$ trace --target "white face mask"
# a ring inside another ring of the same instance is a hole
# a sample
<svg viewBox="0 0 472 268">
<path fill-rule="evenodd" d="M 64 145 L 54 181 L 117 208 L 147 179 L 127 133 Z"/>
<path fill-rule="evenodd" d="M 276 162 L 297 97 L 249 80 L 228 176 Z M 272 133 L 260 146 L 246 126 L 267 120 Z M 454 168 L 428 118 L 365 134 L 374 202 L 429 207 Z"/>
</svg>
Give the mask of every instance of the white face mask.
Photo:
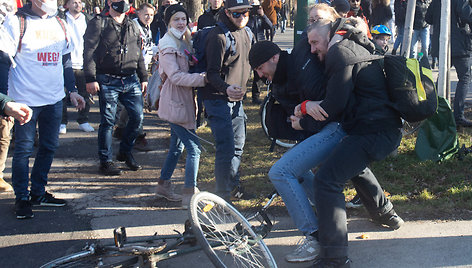
<svg viewBox="0 0 472 268">
<path fill-rule="evenodd" d="M 177 29 L 176 29 L 172 27 L 171 26 L 169 30 L 177 39 L 181 39 L 185 32 L 185 30 L 182 32 Z"/>
<path fill-rule="evenodd" d="M 57 0 L 52 0 L 54 1 L 41 2 L 41 6 L 38 6 L 35 1 L 35 3 L 37 6 L 49 16 L 55 15 L 57 11 Z"/>
</svg>

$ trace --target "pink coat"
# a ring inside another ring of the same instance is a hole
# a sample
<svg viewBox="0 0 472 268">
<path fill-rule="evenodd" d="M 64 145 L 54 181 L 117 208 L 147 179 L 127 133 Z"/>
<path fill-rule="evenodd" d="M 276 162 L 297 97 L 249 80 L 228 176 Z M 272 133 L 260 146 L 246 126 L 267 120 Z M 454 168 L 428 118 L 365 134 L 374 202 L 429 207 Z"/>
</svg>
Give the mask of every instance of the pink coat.
<svg viewBox="0 0 472 268">
<path fill-rule="evenodd" d="M 160 118 L 188 129 L 196 129 L 196 102 L 193 87 L 201 87 L 205 85 L 204 77 L 203 73 L 188 73 L 189 67 L 188 59 L 186 55 L 176 49 L 175 41 L 166 34 L 159 42 L 159 72 L 164 82 L 160 94 L 158 114 Z"/>
</svg>

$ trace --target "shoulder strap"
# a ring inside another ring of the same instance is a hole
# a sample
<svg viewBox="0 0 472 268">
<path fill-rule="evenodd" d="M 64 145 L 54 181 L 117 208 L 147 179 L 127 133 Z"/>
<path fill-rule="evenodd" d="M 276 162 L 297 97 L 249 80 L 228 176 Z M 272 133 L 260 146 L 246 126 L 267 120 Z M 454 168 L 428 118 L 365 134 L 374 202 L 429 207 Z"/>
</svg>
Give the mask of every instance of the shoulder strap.
<svg viewBox="0 0 472 268">
<path fill-rule="evenodd" d="M 220 27 L 223 31 L 224 34 L 226 38 L 225 51 L 230 51 L 230 54 L 235 56 L 236 50 L 235 38 L 234 37 L 224 23 L 220 22 L 217 22 L 216 25 Z"/>
<path fill-rule="evenodd" d="M 20 25 L 20 30 L 19 41 L 17 51 L 17 53 L 21 51 L 22 44 L 22 40 L 24 36 L 26 28 L 26 20 L 25 16 L 18 14 L 17 15 L 19 19 Z"/>
<path fill-rule="evenodd" d="M 245 26 L 244 28 L 246 31 L 249 37 L 251 45 L 252 45 L 253 42 L 253 38 L 254 36 L 251 29 L 249 27 Z"/>
<path fill-rule="evenodd" d="M 383 57 L 385 56 L 377 55 L 370 55 L 368 56 L 362 57 L 352 58 L 345 64 L 348 65 L 353 65 L 358 63 L 374 61 L 377 60 L 385 58 Z"/>
<path fill-rule="evenodd" d="M 63 20 L 58 16 L 56 16 L 56 18 L 62 29 L 64 33 L 66 42 L 68 43 L 68 40 L 66 28 Z"/>
</svg>

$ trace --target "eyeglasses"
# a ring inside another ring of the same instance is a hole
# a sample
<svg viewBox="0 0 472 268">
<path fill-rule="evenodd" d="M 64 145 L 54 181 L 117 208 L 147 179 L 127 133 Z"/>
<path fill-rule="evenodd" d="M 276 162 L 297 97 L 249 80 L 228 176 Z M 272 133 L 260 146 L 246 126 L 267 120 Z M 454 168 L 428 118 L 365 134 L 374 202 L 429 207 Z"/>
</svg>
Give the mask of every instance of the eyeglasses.
<svg viewBox="0 0 472 268">
<path fill-rule="evenodd" d="M 231 14 L 233 18 L 237 19 L 241 17 L 242 16 L 247 17 L 249 13 L 249 11 L 247 10 L 243 12 L 232 12 Z"/>
<path fill-rule="evenodd" d="M 352 3 L 361 2 L 361 0 L 350 0 Z"/>
</svg>

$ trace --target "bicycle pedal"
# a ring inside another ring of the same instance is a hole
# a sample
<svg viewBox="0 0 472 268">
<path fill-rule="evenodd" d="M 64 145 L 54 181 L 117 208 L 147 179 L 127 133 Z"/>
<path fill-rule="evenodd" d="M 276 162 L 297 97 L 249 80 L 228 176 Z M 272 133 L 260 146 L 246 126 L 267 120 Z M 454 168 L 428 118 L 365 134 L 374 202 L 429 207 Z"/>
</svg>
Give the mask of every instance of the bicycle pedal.
<svg viewBox="0 0 472 268">
<path fill-rule="evenodd" d="M 115 246 L 119 248 L 123 247 L 127 240 L 126 231 L 125 227 L 117 227 L 119 228 L 115 228 L 113 232 L 114 234 L 114 238 Z"/>
</svg>

